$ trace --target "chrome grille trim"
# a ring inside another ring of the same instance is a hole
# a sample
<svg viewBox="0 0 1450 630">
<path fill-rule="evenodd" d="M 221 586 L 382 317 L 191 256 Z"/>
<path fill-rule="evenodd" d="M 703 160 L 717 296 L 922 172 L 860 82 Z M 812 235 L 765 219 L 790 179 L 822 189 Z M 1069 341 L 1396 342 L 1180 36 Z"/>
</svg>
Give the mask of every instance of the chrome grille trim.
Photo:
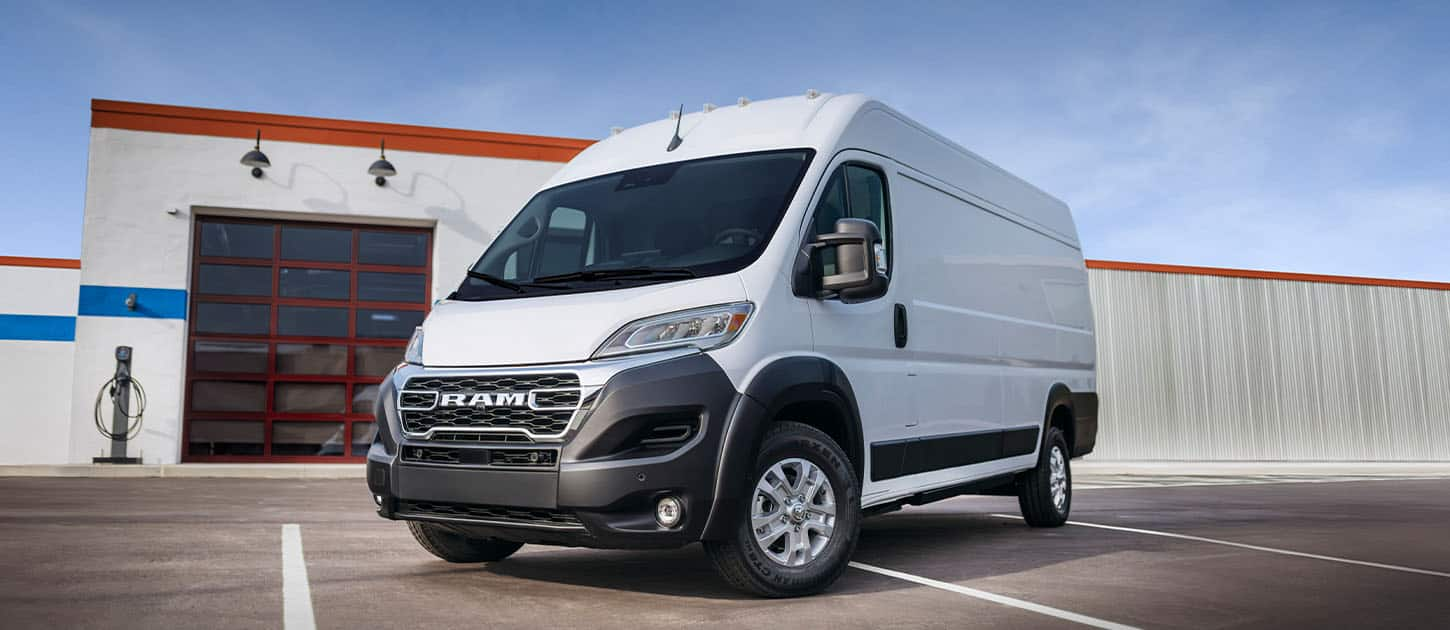
<svg viewBox="0 0 1450 630">
<path fill-rule="evenodd" d="M 530 438 L 545 439 L 562 437 L 568 430 L 585 400 L 576 374 L 565 372 L 550 372 L 537 375 L 492 374 L 488 375 L 441 375 L 425 373 L 410 377 L 398 395 L 399 416 L 405 435 L 411 437 L 426 436 L 437 430 L 462 431 L 521 431 Z M 503 405 L 479 406 L 441 406 L 448 396 L 489 393 L 511 393 L 524 398 L 525 406 Z M 565 405 L 540 405 L 538 401 L 541 392 L 546 403 L 569 403 Z"/>
<path fill-rule="evenodd" d="M 538 442 L 560 442 L 587 417 L 597 394 L 614 375 L 626 370 L 699 353 L 695 348 L 679 348 L 670 350 L 578 363 L 504 367 L 459 368 L 445 367 L 427 367 L 403 363 L 393 371 L 389 378 L 398 394 L 389 401 L 394 405 L 400 430 L 407 439 L 431 440 L 436 432 L 450 435 L 467 434 L 516 435 Z M 407 431 L 402 416 L 406 411 L 431 411 L 437 407 L 438 399 L 436 391 L 409 389 L 408 384 L 415 379 L 463 377 L 486 378 L 530 378 L 564 373 L 577 377 L 578 387 L 542 388 L 528 392 L 529 410 L 541 412 L 571 412 L 568 420 L 560 432 L 540 433 L 517 427 L 495 427 L 437 426 L 420 433 Z M 563 393 L 559 390 L 579 392 L 574 406 L 547 405 L 556 401 L 549 395 Z M 407 399 L 412 405 L 404 407 L 405 394 L 428 394 L 434 396 L 427 404 L 423 404 L 426 396 Z M 545 394 L 541 403 L 539 394 Z"/>
</svg>

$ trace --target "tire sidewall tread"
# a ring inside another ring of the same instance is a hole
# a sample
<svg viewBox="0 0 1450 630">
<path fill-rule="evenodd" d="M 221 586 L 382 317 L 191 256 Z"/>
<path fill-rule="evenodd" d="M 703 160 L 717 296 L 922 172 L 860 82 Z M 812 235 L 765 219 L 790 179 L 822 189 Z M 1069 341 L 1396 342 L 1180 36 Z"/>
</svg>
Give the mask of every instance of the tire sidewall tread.
<svg viewBox="0 0 1450 630">
<path fill-rule="evenodd" d="M 1034 527 L 1057 527 L 1065 524 L 1071 512 L 1072 500 L 1072 478 L 1070 457 L 1065 435 L 1058 427 L 1049 427 L 1044 438 L 1037 466 L 1023 474 L 1018 485 L 1019 506 L 1023 517 L 1027 524 Z M 1050 453 L 1053 446 L 1057 446 L 1063 453 L 1067 487 L 1067 494 L 1065 504 L 1062 510 L 1058 510 L 1052 500 L 1051 491 Z"/>
<path fill-rule="evenodd" d="M 795 422 L 782 421 L 773 426 L 763 439 L 757 456 L 747 502 L 740 514 L 741 520 L 730 539 L 720 541 L 706 541 L 705 549 L 720 573 L 733 587 L 766 597 L 793 597 L 813 594 L 824 590 L 844 572 L 855 550 L 860 526 L 860 484 L 844 451 L 825 433 L 811 426 Z M 827 476 L 836 494 L 837 516 L 835 527 L 823 555 L 802 567 L 789 567 L 778 564 L 763 552 L 756 543 L 750 526 L 749 511 L 754 499 L 753 484 L 767 467 L 790 457 L 801 457 L 820 467 Z"/>
</svg>

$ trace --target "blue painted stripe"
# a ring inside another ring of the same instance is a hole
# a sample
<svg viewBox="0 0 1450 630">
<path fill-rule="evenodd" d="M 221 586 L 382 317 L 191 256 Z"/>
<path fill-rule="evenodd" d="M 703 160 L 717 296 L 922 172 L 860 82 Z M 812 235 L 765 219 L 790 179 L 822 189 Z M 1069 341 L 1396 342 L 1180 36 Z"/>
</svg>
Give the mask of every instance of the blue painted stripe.
<svg viewBox="0 0 1450 630">
<path fill-rule="evenodd" d="M 0 314 L 0 340 L 58 341 L 73 342 L 75 338 L 76 318 L 71 316 Z"/>
<path fill-rule="evenodd" d="M 85 285 L 81 285 L 79 291 L 78 314 L 82 316 L 133 317 L 173 319 L 187 319 L 187 291 L 178 289 Z M 134 310 L 126 307 L 127 296 L 136 294 L 136 305 Z"/>
</svg>

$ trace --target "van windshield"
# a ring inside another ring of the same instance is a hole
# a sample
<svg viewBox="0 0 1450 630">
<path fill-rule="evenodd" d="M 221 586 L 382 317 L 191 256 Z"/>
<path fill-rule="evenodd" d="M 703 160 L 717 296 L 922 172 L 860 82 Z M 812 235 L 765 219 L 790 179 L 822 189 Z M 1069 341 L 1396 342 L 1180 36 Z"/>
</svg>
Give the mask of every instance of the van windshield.
<svg viewBox="0 0 1450 630">
<path fill-rule="evenodd" d="M 804 149 L 716 157 L 640 168 L 565 184 L 538 193 L 497 237 L 471 269 L 451 299 L 486 300 L 602 290 L 736 272 L 758 258 L 781 219 L 814 153 Z"/>
</svg>

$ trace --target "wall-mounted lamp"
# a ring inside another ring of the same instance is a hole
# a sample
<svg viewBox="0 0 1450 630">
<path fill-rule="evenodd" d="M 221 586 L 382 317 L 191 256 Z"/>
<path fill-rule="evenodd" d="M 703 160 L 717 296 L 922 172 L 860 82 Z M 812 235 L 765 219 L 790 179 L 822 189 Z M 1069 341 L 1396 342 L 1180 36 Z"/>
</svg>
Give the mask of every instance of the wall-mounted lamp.
<svg viewBox="0 0 1450 630">
<path fill-rule="evenodd" d="M 248 152 L 241 158 L 240 163 L 251 168 L 251 175 L 255 178 L 261 178 L 263 175 L 263 169 L 270 167 L 270 162 L 266 155 L 260 151 L 260 140 L 261 132 L 258 128 L 254 149 Z"/>
<path fill-rule="evenodd" d="M 378 186 L 382 186 L 386 185 L 386 178 L 396 175 L 397 172 L 394 166 L 385 158 L 385 140 L 380 140 L 380 158 L 372 163 L 368 170 L 369 174 L 375 176 L 374 182 Z"/>
</svg>

